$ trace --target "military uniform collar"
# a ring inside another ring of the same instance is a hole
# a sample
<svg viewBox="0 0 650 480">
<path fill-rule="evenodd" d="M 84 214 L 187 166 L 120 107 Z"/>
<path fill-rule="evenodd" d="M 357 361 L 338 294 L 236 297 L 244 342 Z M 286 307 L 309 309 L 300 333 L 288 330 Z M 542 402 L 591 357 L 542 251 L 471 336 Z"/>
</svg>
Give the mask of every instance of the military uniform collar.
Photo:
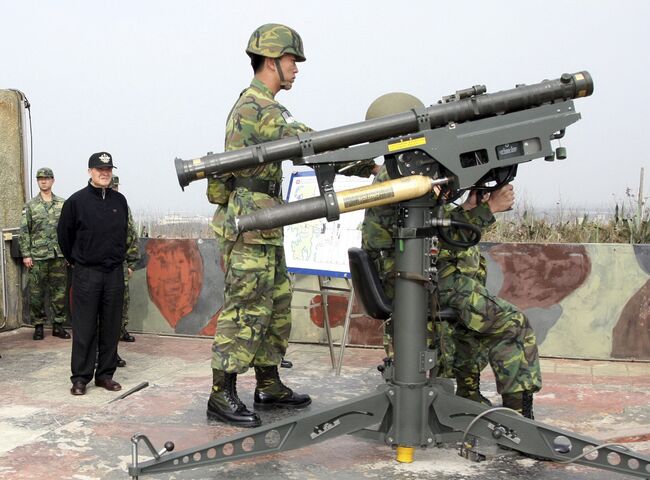
<svg viewBox="0 0 650 480">
<path fill-rule="evenodd" d="M 272 91 L 261 81 L 256 78 L 253 78 L 250 87 L 259 90 L 266 95 L 271 98 L 274 98 L 274 95 Z"/>
</svg>

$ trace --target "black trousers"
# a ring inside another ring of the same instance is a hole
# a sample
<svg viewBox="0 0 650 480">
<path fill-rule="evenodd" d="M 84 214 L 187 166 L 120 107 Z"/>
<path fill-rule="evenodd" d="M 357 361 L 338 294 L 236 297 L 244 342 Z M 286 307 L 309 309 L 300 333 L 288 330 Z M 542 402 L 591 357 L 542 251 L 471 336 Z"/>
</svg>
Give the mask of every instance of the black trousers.
<svg viewBox="0 0 650 480">
<path fill-rule="evenodd" d="M 92 268 L 76 265 L 72 274 L 72 290 L 71 313 L 73 336 L 71 362 L 72 382 L 90 383 L 94 375 L 95 380 L 112 378 L 117 366 L 117 350 L 121 325 L 124 291 L 124 279 L 123 268 L 121 264 L 108 273 Z M 97 366 L 95 370 L 95 359 L 97 358 Z"/>
</svg>

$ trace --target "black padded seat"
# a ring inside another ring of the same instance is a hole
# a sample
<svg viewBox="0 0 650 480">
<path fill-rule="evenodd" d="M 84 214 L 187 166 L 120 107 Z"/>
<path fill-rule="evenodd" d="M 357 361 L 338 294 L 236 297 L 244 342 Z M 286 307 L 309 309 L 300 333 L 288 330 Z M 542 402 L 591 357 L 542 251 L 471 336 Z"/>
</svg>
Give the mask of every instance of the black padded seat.
<svg viewBox="0 0 650 480">
<path fill-rule="evenodd" d="M 379 320 L 387 320 L 392 315 L 392 305 L 390 300 L 386 297 L 378 274 L 374 265 L 370 260 L 366 251 L 360 248 L 354 247 L 348 250 L 349 263 L 353 286 L 356 294 L 368 315 Z"/>
</svg>

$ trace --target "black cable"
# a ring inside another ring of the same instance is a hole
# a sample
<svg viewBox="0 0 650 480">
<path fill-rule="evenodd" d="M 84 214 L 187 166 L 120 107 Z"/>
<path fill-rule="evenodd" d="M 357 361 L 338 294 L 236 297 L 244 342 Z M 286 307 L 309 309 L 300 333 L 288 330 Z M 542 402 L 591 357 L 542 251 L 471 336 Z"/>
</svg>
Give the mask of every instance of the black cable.
<svg viewBox="0 0 650 480">
<path fill-rule="evenodd" d="M 29 197 L 27 200 L 32 197 L 33 193 L 32 187 L 33 169 L 33 133 L 32 126 L 31 109 L 31 105 L 23 91 L 17 90 L 23 99 L 23 104 L 25 109 L 27 109 L 29 122 L 30 153 L 29 168 L 29 177 L 28 181 Z"/>
<path fill-rule="evenodd" d="M 481 238 L 481 229 L 477 226 L 467 222 L 450 219 L 444 219 L 444 212 L 441 200 L 442 196 L 439 196 L 438 203 L 434 209 L 434 217 L 433 222 L 437 229 L 438 234 L 443 241 L 450 246 L 465 249 L 478 244 Z M 456 228 L 464 240 L 459 240 L 452 238 L 451 229 Z M 473 234 L 468 240 L 462 230 L 466 230 Z"/>
</svg>

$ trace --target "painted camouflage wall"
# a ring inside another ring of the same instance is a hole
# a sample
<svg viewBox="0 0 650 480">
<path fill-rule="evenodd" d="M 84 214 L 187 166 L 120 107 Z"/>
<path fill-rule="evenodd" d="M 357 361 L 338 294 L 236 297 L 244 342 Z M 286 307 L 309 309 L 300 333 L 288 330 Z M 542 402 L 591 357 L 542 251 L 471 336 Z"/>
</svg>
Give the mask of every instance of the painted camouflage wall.
<svg viewBox="0 0 650 480">
<path fill-rule="evenodd" d="M 486 244 L 481 247 L 488 260 L 488 289 L 525 310 L 535 328 L 543 355 L 565 357 L 650 359 L 650 245 L 564 244 Z M 219 257 L 215 240 L 142 239 L 143 259 L 131 282 L 131 299 L 130 324 L 133 331 L 139 331 L 196 335 L 213 335 L 222 301 L 223 272 L 217 266 Z M 318 290 L 318 278 L 311 276 L 297 276 L 293 307 L 294 323 L 291 340 L 302 342 L 326 342 L 323 320 L 324 307 L 321 295 L 304 290 Z M 381 324 L 363 315 L 356 315 L 351 324 L 348 344 L 381 345 Z M 344 293 L 336 292 L 327 295 L 328 311 L 335 341 L 340 341 L 347 303 Z M 332 279 L 331 286 L 345 287 L 344 279 Z M 353 312 L 358 313 L 360 308 L 355 304 Z"/>
</svg>

